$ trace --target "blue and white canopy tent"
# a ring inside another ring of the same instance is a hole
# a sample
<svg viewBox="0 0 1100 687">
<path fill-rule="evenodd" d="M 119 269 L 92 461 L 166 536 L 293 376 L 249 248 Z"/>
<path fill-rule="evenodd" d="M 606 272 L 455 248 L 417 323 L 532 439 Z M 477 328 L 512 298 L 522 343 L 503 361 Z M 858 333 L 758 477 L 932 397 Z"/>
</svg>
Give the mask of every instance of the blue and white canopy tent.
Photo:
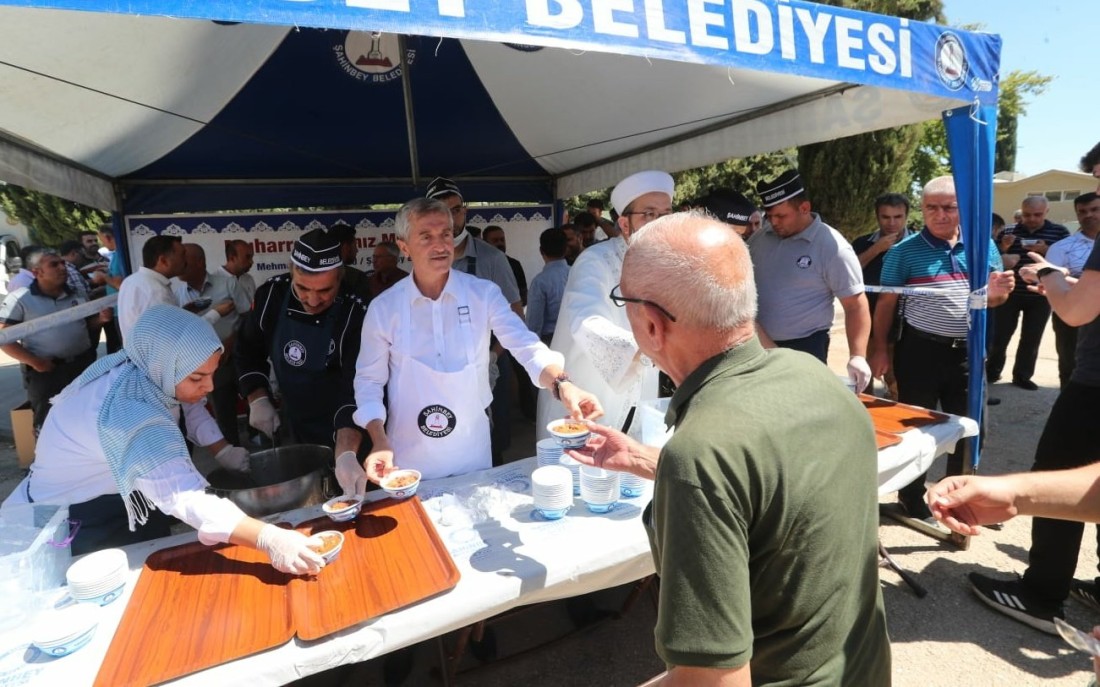
<svg viewBox="0 0 1100 687">
<path fill-rule="evenodd" d="M 987 256 L 1000 41 L 996 36 L 793 0 L 210 0 L 0 0 L 0 99 L 0 179 L 127 215 L 184 211 L 401 202 L 418 193 L 436 174 L 457 178 L 469 200 L 549 201 L 608 186 L 640 168 L 680 169 L 945 116 L 975 292 L 986 285 Z M 971 369 L 983 370 L 985 310 L 977 306 L 971 316 Z M 971 415 L 982 417 L 982 375 L 971 375 Z"/>
</svg>

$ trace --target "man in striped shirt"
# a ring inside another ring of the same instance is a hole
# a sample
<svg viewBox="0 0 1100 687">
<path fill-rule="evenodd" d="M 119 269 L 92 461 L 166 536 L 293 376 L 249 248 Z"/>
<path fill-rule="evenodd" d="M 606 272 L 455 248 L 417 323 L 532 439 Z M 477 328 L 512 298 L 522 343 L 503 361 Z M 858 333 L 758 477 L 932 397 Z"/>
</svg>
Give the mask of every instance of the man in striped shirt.
<svg viewBox="0 0 1100 687">
<path fill-rule="evenodd" d="M 901 309 L 902 327 L 892 363 L 901 402 L 934 409 L 938 405 L 946 412 L 962 415 L 967 411 L 968 365 L 967 353 L 968 267 L 959 225 L 959 212 L 953 178 L 946 176 L 933 179 L 924 188 L 921 204 L 925 225 L 921 231 L 891 248 L 886 255 L 881 276 L 881 285 L 929 288 L 941 292 L 934 295 L 905 296 Z M 879 294 L 874 315 L 875 352 L 870 363 L 875 377 L 881 376 L 891 368 L 886 345 L 898 305 L 898 294 Z M 999 270 L 1003 267 L 1000 255 L 991 239 L 985 239 L 988 243 L 991 274 L 988 291 L 988 306 L 998 306 L 1006 301 L 1014 283 L 1013 272 Z M 925 475 L 899 491 L 899 502 L 911 517 L 934 522 L 923 498 Z M 948 456 L 947 475 L 961 474 L 962 454 L 958 451 Z"/>
</svg>

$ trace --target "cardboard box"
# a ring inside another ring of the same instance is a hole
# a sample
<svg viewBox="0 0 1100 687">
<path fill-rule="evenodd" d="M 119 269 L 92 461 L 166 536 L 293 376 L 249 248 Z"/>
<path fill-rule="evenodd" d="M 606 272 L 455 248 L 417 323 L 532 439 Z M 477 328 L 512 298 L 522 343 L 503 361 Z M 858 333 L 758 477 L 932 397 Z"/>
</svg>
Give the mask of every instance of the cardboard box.
<svg viewBox="0 0 1100 687">
<path fill-rule="evenodd" d="M 18 460 L 20 468 L 27 468 L 33 462 L 36 443 L 36 439 L 33 429 L 33 414 L 29 402 L 26 402 L 11 411 L 11 422 Z"/>
</svg>

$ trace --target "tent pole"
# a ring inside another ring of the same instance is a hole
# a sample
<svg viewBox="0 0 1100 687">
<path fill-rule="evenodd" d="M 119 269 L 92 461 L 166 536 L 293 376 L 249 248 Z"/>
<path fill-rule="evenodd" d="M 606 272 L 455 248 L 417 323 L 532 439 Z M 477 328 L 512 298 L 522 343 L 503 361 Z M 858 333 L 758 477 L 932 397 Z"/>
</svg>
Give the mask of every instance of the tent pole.
<svg viewBox="0 0 1100 687">
<path fill-rule="evenodd" d="M 405 113 L 406 129 L 408 136 L 410 167 L 413 185 L 418 187 L 420 178 L 414 113 L 411 86 L 410 64 L 406 62 L 406 37 L 402 34 L 398 34 L 399 58 L 402 69 L 402 75 L 401 79 Z"/>
</svg>

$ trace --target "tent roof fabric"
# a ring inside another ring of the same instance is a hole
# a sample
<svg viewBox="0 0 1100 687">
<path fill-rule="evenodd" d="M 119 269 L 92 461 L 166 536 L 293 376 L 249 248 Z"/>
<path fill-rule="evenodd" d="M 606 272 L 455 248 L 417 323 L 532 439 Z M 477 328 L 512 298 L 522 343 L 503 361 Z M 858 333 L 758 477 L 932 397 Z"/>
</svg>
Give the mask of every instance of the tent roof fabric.
<svg viewBox="0 0 1100 687">
<path fill-rule="evenodd" d="M 816 58 L 810 43 L 803 76 L 786 60 L 729 50 L 712 54 L 651 46 L 652 57 L 624 38 L 619 46 L 595 36 L 582 52 L 575 37 L 555 39 L 525 26 L 507 29 L 531 44 L 470 39 L 487 33 L 468 24 L 438 29 L 451 37 L 406 36 L 349 29 L 289 29 L 281 26 L 12 7 L 20 0 L 0 0 L 0 19 L 9 35 L 0 48 L 0 91 L 13 106 L 0 110 L 0 178 L 112 210 L 136 213 L 402 202 L 439 174 L 457 179 L 471 200 L 546 201 L 608 186 L 643 167 L 676 171 L 731 158 L 929 119 L 982 94 L 995 86 L 995 77 L 978 78 L 996 64 L 997 39 L 959 33 L 904 20 L 889 30 L 912 33 L 912 78 L 853 78 L 854 71 L 816 62 L 844 64 L 840 37 Z M 790 0 L 795 12 L 816 12 L 819 25 L 832 26 L 822 18 L 867 23 L 875 16 Z M 948 79 L 958 45 L 974 76 L 955 93 Z"/>
</svg>

